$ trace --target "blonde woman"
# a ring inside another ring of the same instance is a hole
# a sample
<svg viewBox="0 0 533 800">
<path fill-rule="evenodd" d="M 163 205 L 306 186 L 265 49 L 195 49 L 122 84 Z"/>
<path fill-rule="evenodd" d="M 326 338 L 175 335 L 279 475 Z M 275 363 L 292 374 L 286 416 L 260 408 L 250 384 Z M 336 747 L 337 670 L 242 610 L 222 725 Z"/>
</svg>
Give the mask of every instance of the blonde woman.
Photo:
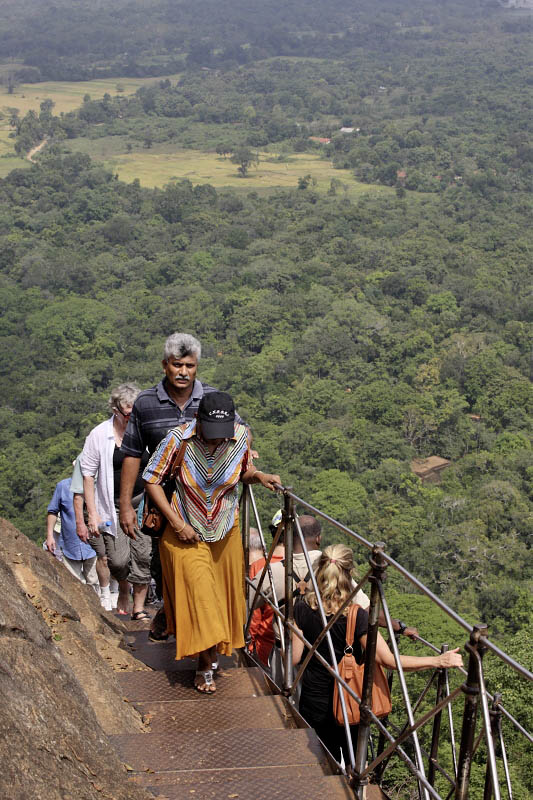
<svg viewBox="0 0 533 800">
<path fill-rule="evenodd" d="M 347 761 L 348 755 L 343 726 L 338 726 L 333 717 L 333 695 L 334 679 L 317 658 L 313 657 L 304 672 L 299 710 L 334 757 L 339 761 L 341 749 Z M 325 614 L 328 619 L 336 613 L 353 590 L 352 573 L 354 567 L 352 550 L 344 544 L 336 544 L 326 547 L 315 567 L 316 580 Z M 323 627 L 316 594 L 311 589 L 295 605 L 294 612 L 295 622 L 303 636 L 311 643 L 317 639 Z M 402 669 L 411 671 L 444 667 L 449 668 L 462 666 L 462 658 L 457 649 L 439 655 L 423 657 L 401 656 Z M 368 611 L 359 608 L 353 645 L 353 652 L 358 663 L 362 663 L 368 624 Z M 331 628 L 331 636 L 337 664 L 344 655 L 347 610 Z M 376 650 L 376 662 L 386 669 L 396 669 L 394 657 L 382 636 L 378 634 Z M 292 637 L 293 663 L 298 664 L 307 649 L 295 633 Z M 330 655 L 327 642 L 323 640 L 317 650 L 329 663 Z M 357 726 L 351 726 L 352 740 L 355 750 L 357 739 Z"/>
</svg>

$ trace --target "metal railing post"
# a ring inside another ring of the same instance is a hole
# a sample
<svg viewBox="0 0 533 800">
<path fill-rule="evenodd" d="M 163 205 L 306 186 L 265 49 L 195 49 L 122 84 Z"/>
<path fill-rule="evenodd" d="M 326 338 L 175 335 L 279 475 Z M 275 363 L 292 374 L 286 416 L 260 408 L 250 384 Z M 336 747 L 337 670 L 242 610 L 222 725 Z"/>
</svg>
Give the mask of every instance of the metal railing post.
<svg viewBox="0 0 533 800">
<path fill-rule="evenodd" d="M 360 720 L 358 730 L 357 747 L 355 757 L 355 768 L 352 783 L 356 796 L 362 800 L 363 796 L 364 786 L 368 784 L 368 777 L 362 779 L 359 777 L 365 768 L 367 757 L 371 721 L 372 693 L 374 679 L 376 646 L 379 622 L 380 598 L 378 584 L 382 582 L 387 567 L 387 563 L 383 557 L 384 543 L 375 543 L 369 560 L 372 570 L 372 576 L 368 579 L 371 583 L 371 591 L 368 629 L 366 642 L 364 675 L 360 708 Z"/>
<path fill-rule="evenodd" d="M 490 711 L 491 723 L 491 735 L 493 740 L 494 746 L 498 745 L 500 749 L 508 796 L 509 800 L 513 800 L 513 796 L 506 750 L 502 735 L 501 722 L 503 714 L 501 703 L 502 695 L 499 693 L 495 693 L 493 698 L 492 707 Z M 492 777 L 489 762 L 487 767 L 484 800 L 493 796 L 492 781 Z"/>
<path fill-rule="evenodd" d="M 455 800 L 467 800 L 470 772 L 472 762 L 480 689 L 477 658 L 483 655 L 485 649 L 480 638 L 487 635 L 487 624 L 474 625 L 469 641 L 465 647 L 469 654 L 467 678 L 462 688 L 465 695 L 465 702 L 462 725 L 455 795 Z"/>
<path fill-rule="evenodd" d="M 288 623 L 294 624 L 293 579 L 292 580 L 293 566 L 294 519 L 294 500 L 286 493 L 284 497 L 284 507 L 283 511 L 285 554 L 285 594 L 284 617 L 284 636 L 285 640 L 284 661 L 283 694 L 288 697 L 290 696 L 292 684 L 292 633 Z"/>
<path fill-rule="evenodd" d="M 434 787 L 436 772 L 436 765 L 438 761 L 438 754 L 440 735 L 442 711 L 439 711 L 433 719 L 432 736 L 428 769 L 428 782 Z M 446 672 L 443 668 L 438 671 L 438 677 L 436 695 L 436 705 L 446 696 Z M 448 649 L 448 645 L 444 643 L 441 647 L 441 653 L 445 653 Z"/>
<path fill-rule="evenodd" d="M 494 745 L 499 742 L 499 735 L 501 719 L 501 711 L 499 708 L 499 700 L 496 698 L 501 698 L 501 695 L 495 695 L 490 712 L 490 723 L 491 735 Z M 492 775 L 489 761 L 487 761 L 483 800 L 492 800 L 493 796 L 493 788 Z"/>
</svg>

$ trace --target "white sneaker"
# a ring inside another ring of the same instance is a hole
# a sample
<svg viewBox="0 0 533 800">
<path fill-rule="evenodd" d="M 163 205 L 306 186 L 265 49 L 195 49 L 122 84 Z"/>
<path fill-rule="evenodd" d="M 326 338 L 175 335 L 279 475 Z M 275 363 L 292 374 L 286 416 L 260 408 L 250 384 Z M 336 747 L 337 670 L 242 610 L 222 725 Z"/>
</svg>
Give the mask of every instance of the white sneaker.
<svg viewBox="0 0 533 800">
<path fill-rule="evenodd" d="M 116 592 L 110 592 L 111 609 L 114 610 L 117 608 L 118 598 L 119 594 L 118 591 Z"/>
<path fill-rule="evenodd" d="M 108 595 L 100 598 L 101 606 L 107 611 L 112 611 L 113 609 L 111 597 L 112 596 Z"/>
</svg>

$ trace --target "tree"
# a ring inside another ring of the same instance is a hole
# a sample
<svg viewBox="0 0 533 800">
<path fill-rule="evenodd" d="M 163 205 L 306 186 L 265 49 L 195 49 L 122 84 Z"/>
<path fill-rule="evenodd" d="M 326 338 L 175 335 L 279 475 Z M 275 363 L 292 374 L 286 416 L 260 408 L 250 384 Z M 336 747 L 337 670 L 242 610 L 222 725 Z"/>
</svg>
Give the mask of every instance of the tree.
<svg viewBox="0 0 533 800">
<path fill-rule="evenodd" d="M 231 158 L 231 162 L 238 165 L 238 171 L 243 178 L 247 177 L 248 171 L 250 167 L 259 164 L 259 155 L 246 146 L 241 146 L 235 150 Z"/>
<path fill-rule="evenodd" d="M 225 159 L 229 153 L 233 152 L 233 148 L 230 144 L 222 142 L 216 145 L 215 151 L 218 155 L 222 155 Z"/>
</svg>

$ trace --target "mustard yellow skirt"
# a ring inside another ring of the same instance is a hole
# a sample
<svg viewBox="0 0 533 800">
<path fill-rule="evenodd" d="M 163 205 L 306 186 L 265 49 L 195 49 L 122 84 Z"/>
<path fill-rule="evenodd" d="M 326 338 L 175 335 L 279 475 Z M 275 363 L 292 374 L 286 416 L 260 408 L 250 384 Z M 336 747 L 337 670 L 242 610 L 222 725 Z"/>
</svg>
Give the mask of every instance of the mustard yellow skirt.
<svg viewBox="0 0 533 800">
<path fill-rule="evenodd" d="M 189 544 L 180 541 L 171 527 L 168 525 L 160 542 L 160 554 L 163 577 L 163 595 L 168 631 L 176 636 L 176 659 L 192 656 L 215 645 L 219 653 L 230 655 L 233 649 L 244 646 L 243 628 L 245 619 L 244 562 L 238 517 L 232 528 L 223 540 L 213 543 L 200 542 Z"/>
</svg>

